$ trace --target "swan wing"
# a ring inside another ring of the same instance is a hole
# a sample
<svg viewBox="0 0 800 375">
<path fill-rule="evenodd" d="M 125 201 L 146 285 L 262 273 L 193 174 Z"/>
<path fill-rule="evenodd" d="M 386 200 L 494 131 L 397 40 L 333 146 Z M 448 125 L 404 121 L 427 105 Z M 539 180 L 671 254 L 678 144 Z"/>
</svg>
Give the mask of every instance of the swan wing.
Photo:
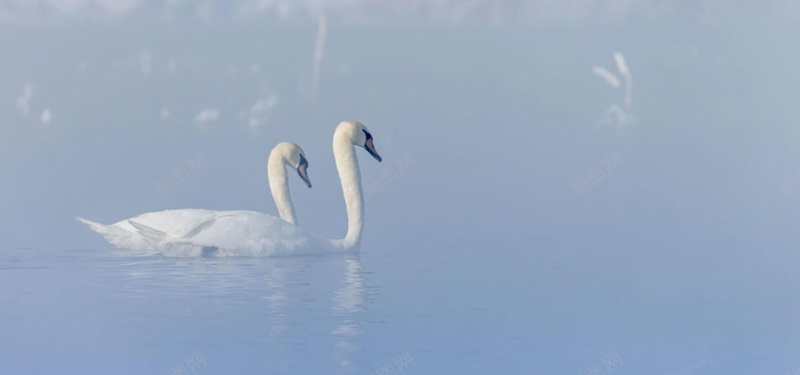
<svg viewBox="0 0 800 375">
<path fill-rule="evenodd" d="M 102 236 L 105 240 L 119 248 L 129 248 L 136 249 L 151 248 L 148 244 L 137 240 L 138 234 L 132 231 L 113 224 L 111 225 L 102 224 L 78 217 L 75 218 L 86 225 Z"/>
<path fill-rule="evenodd" d="M 155 250 L 152 241 L 145 237 L 139 229 L 133 225 L 131 221 L 157 231 L 166 233 L 187 234 L 219 213 L 219 211 L 196 209 L 180 209 L 146 213 L 135 217 L 127 219 L 108 225 L 95 222 L 78 217 L 77 219 L 83 223 L 88 225 L 91 229 L 100 234 L 110 243 L 121 249 Z"/>
<path fill-rule="evenodd" d="M 330 252 L 333 248 L 331 242 L 320 238 L 279 218 L 254 211 L 222 211 L 190 230 L 184 236 L 169 236 L 157 246 L 157 250 L 166 256 L 198 256 L 208 253 L 212 248 L 216 256 L 275 256 L 320 253 Z"/>
<path fill-rule="evenodd" d="M 132 218 L 126 219 L 113 224 L 114 225 L 130 231 L 134 233 L 138 233 L 137 228 L 130 224 L 131 221 L 165 233 L 176 234 L 184 234 L 189 232 L 221 212 L 220 211 L 200 209 L 176 209 L 145 213 Z"/>
</svg>

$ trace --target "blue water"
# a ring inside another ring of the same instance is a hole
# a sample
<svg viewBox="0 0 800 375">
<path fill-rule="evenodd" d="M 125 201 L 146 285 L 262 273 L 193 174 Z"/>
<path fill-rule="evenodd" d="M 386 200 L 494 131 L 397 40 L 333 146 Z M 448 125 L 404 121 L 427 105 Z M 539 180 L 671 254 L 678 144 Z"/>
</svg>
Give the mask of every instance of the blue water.
<svg viewBox="0 0 800 375">
<path fill-rule="evenodd" d="M 798 338 L 777 324 L 798 307 L 789 297 L 800 283 L 790 264 L 765 264 L 758 255 L 729 260 L 693 256 L 691 249 L 672 248 L 672 256 L 644 247 L 601 249 L 588 258 L 583 250 L 592 242 L 540 237 L 534 244 L 537 250 L 453 248 L 459 256 L 423 245 L 401 248 L 366 249 L 362 254 L 276 258 L 204 258 L 182 259 L 133 255 L 106 249 L 55 251 L 20 249 L 2 251 L 0 329 L 1 374 L 46 374 L 167 373 L 175 366 L 190 366 L 187 357 L 198 354 L 202 359 L 192 373 L 213 374 L 375 373 L 388 363 L 408 374 L 469 373 L 578 374 L 612 353 L 621 361 L 610 368 L 616 374 L 786 373 L 790 348 L 798 346 Z M 759 287 L 738 280 L 751 278 L 759 273 Z M 410 358 L 402 368 L 394 360 L 398 358 Z M 716 276 L 707 276 L 706 267 L 718 270 Z"/>
<path fill-rule="evenodd" d="M 800 205 L 800 146 L 796 25 L 758 21 L 707 26 L 691 17 L 620 25 L 574 27 L 346 25 L 332 18 L 317 96 L 309 99 L 316 25 L 139 24 L 135 22 L 92 26 L 4 26 L 0 28 L 0 102 L 0 225 L 0 374 L 544 374 L 787 374 L 800 365 L 800 233 L 797 228 Z M 385 161 L 380 164 L 358 149 L 365 182 L 405 153 L 415 162 L 366 198 L 366 227 L 361 254 L 275 258 L 168 258 L 117 251 L 74 217 L 109 223 L 146 212 L 175 208 L 244 209 L 275 215 L 264 173 L 268 152 L 278 141 L 296 141 L 306 151 L 313 190 L 294 177 L 289 181 L 301 226 L 325 238 L 340 238 L 346 231 L 345 209 L 330 147 L 334 126 L 351 118 L 367 124 Z M 613 70 L 615 51 L 623 52 L 633 76 L 633 125 L 596 127 L 610 105 L 622 103 L 622 90 L 611 88 L 591 72 L 594 65 Z M 164 195 L 153 183 L 196 152 L 207 163 Z M 579 195 L 569 185 L 613 153 L 622 161 Z M 275 94 L 278 99 L 265 124 L 254 132 L 247 119 L 251 107 Z M 35 87 L 27 118 L 14 104 L 28 83 Z M 206 107 L 221 111 L 218 121 L 200 126 L 195 116 Z M 146 50 L 153 56 L 152 73 L 144 76 L 136 60 Z M 53 120 L 45 126 L 38 116 L 51 108 Z"/>
</svg>

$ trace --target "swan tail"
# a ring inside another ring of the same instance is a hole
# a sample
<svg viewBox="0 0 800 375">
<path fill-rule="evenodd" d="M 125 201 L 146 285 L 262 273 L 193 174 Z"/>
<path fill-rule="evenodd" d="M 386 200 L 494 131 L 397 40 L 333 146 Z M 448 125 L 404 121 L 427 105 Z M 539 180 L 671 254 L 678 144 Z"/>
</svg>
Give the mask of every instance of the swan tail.
<svg viewBox="0 0 800 375">
<path fill-rule="evenodd" d="M 103 236 L 106 241 L 118 247 L 124 246 L 124 244 L 131 238 L 131 232 L 113 225 L 106 225 L 91 221 L 80 217 L 76 217 L 77 220 L 89 226 L 94 231 Z"/>
<path fill-rule="evenodd" d="M 80 217 L 76 217 L 77 220 L 87 225 L 93 230 L 101 234 L 105 231 L 106 231 L 109 226 L 95 222 Z"/>
</svg>

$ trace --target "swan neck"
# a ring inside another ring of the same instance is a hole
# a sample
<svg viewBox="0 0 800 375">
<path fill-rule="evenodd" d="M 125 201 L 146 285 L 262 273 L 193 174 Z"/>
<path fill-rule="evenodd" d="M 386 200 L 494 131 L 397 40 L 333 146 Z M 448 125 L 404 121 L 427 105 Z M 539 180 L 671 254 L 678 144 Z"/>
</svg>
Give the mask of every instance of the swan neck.
<svg viewBox="0 0 800 375">
<path fill-rule="evenodd" d="M 297 226 L 297 219 L 290 195 L 287 175 L 283 157 L 272 151 L 269 158 L 267 167 L 270 190 L 281 219 Z"/>
<path fill-rule="evenodd" d="M 337 132 L 334 137 L 333 147 L 336 164 L 342 186 L 343 193 L 347 211 L 348 223 L 347 233 L 341 244 L 344 248 L 350 250 L 357 249 L 360 245 L 364 224 L 364 205 L 359 166 L 354 147 L 349 138 Z"/>
</svg>

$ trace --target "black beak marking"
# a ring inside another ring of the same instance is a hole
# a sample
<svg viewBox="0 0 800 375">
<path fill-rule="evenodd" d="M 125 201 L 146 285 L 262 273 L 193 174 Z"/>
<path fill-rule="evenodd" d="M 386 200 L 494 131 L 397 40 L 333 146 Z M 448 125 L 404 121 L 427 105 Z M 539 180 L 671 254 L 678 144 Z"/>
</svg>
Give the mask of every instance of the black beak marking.
<svg viewBox="0 0 800 375">
<path fill-rule="evenodd" d="M 303 155 L 300 155 L 300 162 L 297 168 L 298 173 L 301 178 L 308 187 L 311 189 L 312 185 L 308 176 L 307 170 L 308 166 L 308 162 L 307 161 Z"/>
<path fill-rule="evenodd" d="M 367 151 L 377 160 L 382 163 L 382 159 L 375 148 L 372 135 L 368 132 L 365 130 L 363 130 L 365 134 L 366 138 L 365 144 L 364 146 Z"/>
</svg>

